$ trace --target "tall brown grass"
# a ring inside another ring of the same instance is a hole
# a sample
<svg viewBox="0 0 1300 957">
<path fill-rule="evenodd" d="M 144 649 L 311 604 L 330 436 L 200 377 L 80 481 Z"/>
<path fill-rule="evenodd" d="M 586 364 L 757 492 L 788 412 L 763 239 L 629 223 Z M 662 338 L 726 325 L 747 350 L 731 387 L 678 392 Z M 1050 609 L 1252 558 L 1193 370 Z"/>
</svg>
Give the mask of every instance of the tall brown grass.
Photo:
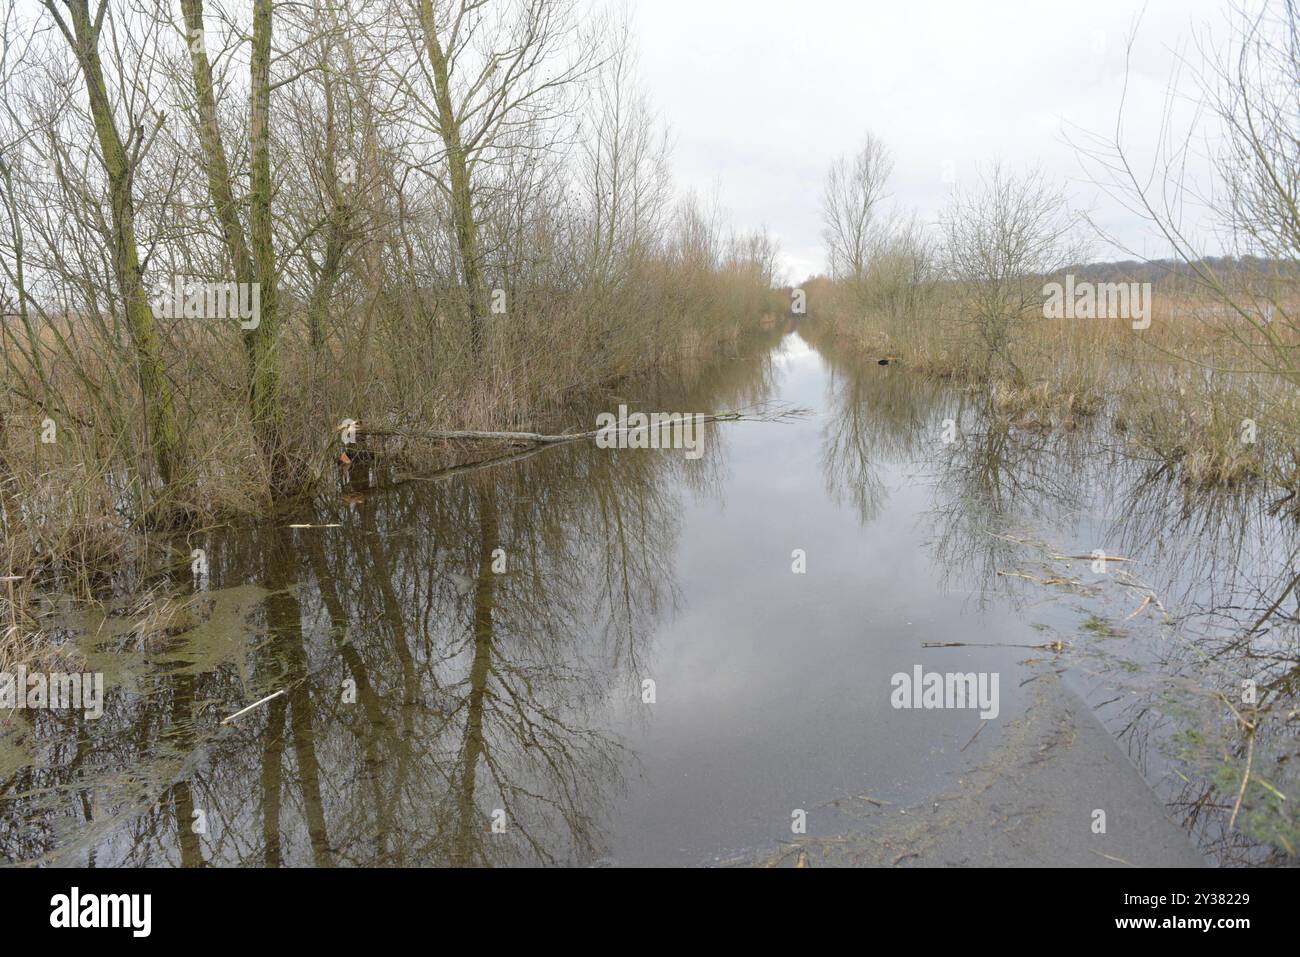
<svg viewBox="0 0 1300 957">
<path fill-rule="evenodd" d="M 987 362 L 962 321 L 960 291 L 953 283 L 936 280 L 919 291 L 916 306 L 905 314 L 864 308 L 862 291 L 818 277 L 805 283 L 812 320 L 868 358 L 891 357 L 918 375 L 947 380 L 963 388 L 990 391 L 994 409 L 1023 428 L 1073 428 L 1103 414 L 1128 443 L 1165 461 L 1172 473 L 1193 488 L 1235 485 L 1259 479 L 1292 494 L 1300 487 L 1300 395 L 1285 377 L 1259 368 L 1250 345 L 1251 325 L 1234 319 L 1215 296 L 1173 281 L 1154 286 L 1150 328 L 1139 330 L 1123 319 L 1027 320 L 1010 345 L 1023 382 L 988 373 Z"/>
</svg>

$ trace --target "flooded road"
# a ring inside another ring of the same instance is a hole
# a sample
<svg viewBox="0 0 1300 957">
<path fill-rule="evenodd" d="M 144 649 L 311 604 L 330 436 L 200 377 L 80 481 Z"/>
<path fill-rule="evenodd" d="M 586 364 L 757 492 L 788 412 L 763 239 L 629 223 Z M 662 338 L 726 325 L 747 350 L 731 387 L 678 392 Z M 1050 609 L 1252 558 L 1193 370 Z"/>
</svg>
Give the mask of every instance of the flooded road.
<svg viewBox="0 0 1300 957">
<path fill-rule="evenodd" d="M 1036 433 L 1002 424 L 976 397 L 841 355 L 809 331 L 775 331 L 676 380 L 637 383 L 563 422 L 576 431 L 622 401 L 637 409 L 702 413 L 778 402 L 812 413 L 780 422 L 744 421 L 704 425 L 703 456 L 572 443 L 449 480 L 355 485 L 326 508 L 260 529 L 216 529 L 185 544 L 203 549 L 208 569 L 103 613 L 69 600 L 51 601 L 47 617 L 109 689 L 102 719 L 62 711 L 14 711 L 0 726 L 0 858 L 10 863 L 121 865 L 663 865 L 869 863 L 1241 864 L 1285 862 L 1299 800 L 1294 529 L 1269 518 L 1263 496 L 1195 502 L 1103 428 Z M 977 675 L 996 706 L 900 707 L 897 675 Z M 1272 706 L 1249 755 L 1256 775 L 1228 831 L 1248 746 L 1233 713 L 1247 679 Z M 277 691 L 285 692 L 226 725 L 220 720 Z"/>
</svg>

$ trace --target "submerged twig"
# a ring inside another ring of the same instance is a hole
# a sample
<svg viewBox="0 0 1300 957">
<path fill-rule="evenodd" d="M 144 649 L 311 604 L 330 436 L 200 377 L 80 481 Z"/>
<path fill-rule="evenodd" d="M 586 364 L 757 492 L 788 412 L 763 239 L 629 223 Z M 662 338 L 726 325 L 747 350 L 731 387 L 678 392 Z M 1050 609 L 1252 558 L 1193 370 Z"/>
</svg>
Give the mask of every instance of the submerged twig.
<svg viewBox="0 0 1300 957">
<path fill-rule="evenodd" d="M 251 704 L 237 712 L 223 719 L 219 724 L 225 724 L 270 701 L 286 693 L 286 689 L 282 689 Z"/>
<path fill-rule="evenodd" d="M 1038 644 L 1005 643 L 997 642 L 988 643 L 976 642 L 921 642 L 921 648 L 968 647 L 1015 647 L 1040 650 L 1050 650 L 1058 652 L 1063 650 L 1064 644 L 1060 639 L 1048 643 Z"/>
<path fill-rule="evenodd" d="M 985 719 L 980 724 L 976 731 L 963 747 L 959 751 L 964 752 L 974 741 L 982 731 L 989 720 Z"/>
<path fill-rule="evenodd" d="M 1253 762 L 1253 752 L 1255 741 L 1255 726 L 1251 725 L 1249 729 L 1248 738 L 1247 761 L 1240 788 L 1238 792 L 1228 826 L 1229 833 L 1233 830 L 1250 779 Z"/>
<path fill-rule="evenodd" d="M 1088 849 L 1093 853 L 1105 859 L 1119 863 L 1126 865 L 1124 866 L 1135 867 L 1132 863 L 1122 858 L 1101 852 L 1094 849 Z"/>
<path fill-rule="evenodd" d="M 1136 610 L 1126 617 L 1126 621 L 1131 620 L 1142 612 L 1153 600 L 1153 595 L 1148 594 L 1143 600 Z"/>
</svg>

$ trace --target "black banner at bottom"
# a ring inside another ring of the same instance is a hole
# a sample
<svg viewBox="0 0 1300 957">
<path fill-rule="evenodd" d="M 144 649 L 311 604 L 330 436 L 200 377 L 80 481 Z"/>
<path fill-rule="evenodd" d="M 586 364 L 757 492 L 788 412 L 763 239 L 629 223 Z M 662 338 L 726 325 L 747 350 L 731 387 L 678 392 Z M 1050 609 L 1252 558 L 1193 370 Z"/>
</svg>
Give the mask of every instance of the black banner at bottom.
<svg viewBox="0 0 1300 957">
<path fill-rule="evenodd" d="M 96 939 L 129 947 L 154 943 L 258 946 L 283 943 L 337 945 L 371 942 L 398 933 L 445 937 L 468 916 L 479 930 L 531 942 L 593 931 L 606 935 L 620 924 L 635 938 L 712 930 L 730 940 L 832 931 L 840 923 L 850 934 L 911 927 L 923 933 L 927 945 L 1005 934 L 1053 933 L 1057 939 L 1196 935 L 1227 943 L 1240 934 L 1287 932 L 1291 925 L 1295 874 L 1284 870 L 874 870 L 771 874 L 710 870 L 674 871 L 575 870 L 542 875 L 535 871 L 391 870 L 122 870 L 0 869 L 0 906 L 9 943 L 46 935 L 82 945 Z"/>
</svg>

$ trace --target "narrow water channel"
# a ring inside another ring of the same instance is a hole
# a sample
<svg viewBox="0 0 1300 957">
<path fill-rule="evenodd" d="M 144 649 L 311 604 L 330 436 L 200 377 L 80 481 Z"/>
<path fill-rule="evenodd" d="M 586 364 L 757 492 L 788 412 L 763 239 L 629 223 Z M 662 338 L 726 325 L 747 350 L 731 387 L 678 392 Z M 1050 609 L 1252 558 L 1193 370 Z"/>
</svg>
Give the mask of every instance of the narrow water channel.
<svg viewBox="0 0 1300 957">
<path fill-rule="evenodd" d="M 46 611 L 107 682 L 104 716 L 21 710 L 0 731 L 0 858 L 10 863 L 121 865 L 697 865 L 794 862 L 791 847 L 840 863 L 1239 863 L 1269 859 L 1269 839 L 1294 840 L 1287 813 L 1248 807 L 1249 825 L 1228 835 L 1223 821 L 1232 799 L 1215 776 L 1238 746 L 1218 694 L 1250 679 L 1295 691 L 1294 619 L 1241 642 L 1241 626 L 1270 604 L 1295 567 L 1296 536 L 1252 496 L 1194 503 L 1100 424 L 1073 432 L 1037 433 L 997 427 L 973 396 L 841 354 L 809 332 L 781 329 L 673 382 L 642 383 L 596 404 L 692 413 L 779 403 L 809 415 L 706 425 L 699 459 L 677 450 L 610 450 L 579 442 L 449 480 L 351 488 L 320 511 L 258 529 L 218 529 L 203 537 L 208 574 L 105 615 L 67 598 Z M 995 678 L 995 707 L 898 707 L 895 677 L 917 670 Z M 1282 790 L 1296 793 L 1296 721 L 1256 748 L 1256 772 Z M 142 639 L 140 620 L 166 598 L 166 634 Z M 226 725 L 221 719 L 279 690 L 286 692 Z M 590 429 L 596 405 L 564 425 Z"/>
</svg>

